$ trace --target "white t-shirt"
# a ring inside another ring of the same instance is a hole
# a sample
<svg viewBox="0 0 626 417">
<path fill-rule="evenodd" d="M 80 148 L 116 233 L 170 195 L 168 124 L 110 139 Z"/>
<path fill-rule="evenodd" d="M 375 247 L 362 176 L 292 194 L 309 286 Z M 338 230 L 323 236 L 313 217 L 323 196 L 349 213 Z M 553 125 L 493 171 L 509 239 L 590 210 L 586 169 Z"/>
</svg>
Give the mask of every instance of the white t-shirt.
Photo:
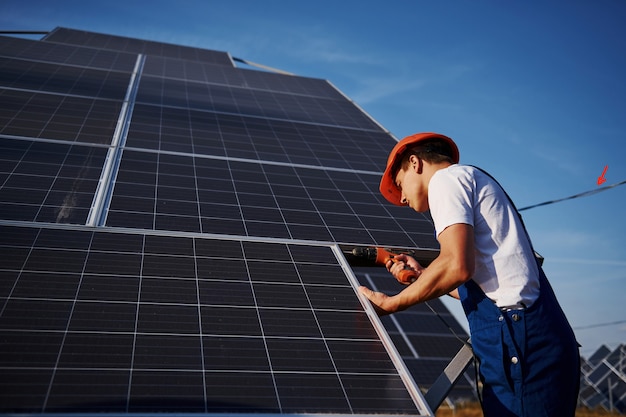
<svg viewBox="0 0 626 417">
<path fill-rule="evenodd" d="M 539 292 L 538 269 L 532 249 L 517 213 L 500 187 L 488 176 L 474 167 L 459 165 L 452 165 L 435 173 L 431 179 L 428 190 L 428 199 L 437 237 L 445 229 L 454 224 L 468 224 L 473 226 L 475 245 L 475 271 L 472 279 L 478 284 L 488 297 L 500 307 L 507 307 L 522 303 L 528 307 L 537 299 Z"/>
</svg>

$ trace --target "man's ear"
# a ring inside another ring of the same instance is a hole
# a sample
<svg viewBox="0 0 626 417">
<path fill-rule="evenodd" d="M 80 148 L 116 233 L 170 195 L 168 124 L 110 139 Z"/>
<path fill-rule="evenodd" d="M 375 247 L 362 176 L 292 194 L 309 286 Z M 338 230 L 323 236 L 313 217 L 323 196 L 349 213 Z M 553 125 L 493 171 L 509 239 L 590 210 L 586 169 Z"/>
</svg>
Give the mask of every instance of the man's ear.
<svg viewBox="0 0 626 417">
<path fill-rule="evenodd" d="M 415 156 L 414 154 L 410 156 L 409 160 L 411 164 L 411 168 L 416 170 L 417 174 L 422 174 L 423 168 L 423 160 L 416 155 Z"/>
</svg>

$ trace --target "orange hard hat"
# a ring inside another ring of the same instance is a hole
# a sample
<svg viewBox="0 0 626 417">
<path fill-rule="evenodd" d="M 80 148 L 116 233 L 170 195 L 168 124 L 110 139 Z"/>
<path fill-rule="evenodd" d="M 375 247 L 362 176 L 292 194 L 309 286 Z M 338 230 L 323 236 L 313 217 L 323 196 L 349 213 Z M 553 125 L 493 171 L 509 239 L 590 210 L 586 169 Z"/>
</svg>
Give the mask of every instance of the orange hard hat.
<svg viewBox="0 0 626 417">
<path fill-rule="evenodd" d="M 396 187 L 395 178 L 397 164 L 401 159 L 405 151 L 410 147 L 424 141 L 431 139 L 438 139 L 443 141 L 450 146 L 452 153 L 452 160 L 455 164 L 459 162 L 459 151 L 457 146 L 453 140 L 447 136 L 436 133 L 418 133 L 406 137 L 399 141 L 394 147 L 389 155 L 385 171 L 381 180 L 379 189 L 383 196 L 391 203 L 397 205 L 404 205 L 401 201 L 401 191 Z"/>
</svg>

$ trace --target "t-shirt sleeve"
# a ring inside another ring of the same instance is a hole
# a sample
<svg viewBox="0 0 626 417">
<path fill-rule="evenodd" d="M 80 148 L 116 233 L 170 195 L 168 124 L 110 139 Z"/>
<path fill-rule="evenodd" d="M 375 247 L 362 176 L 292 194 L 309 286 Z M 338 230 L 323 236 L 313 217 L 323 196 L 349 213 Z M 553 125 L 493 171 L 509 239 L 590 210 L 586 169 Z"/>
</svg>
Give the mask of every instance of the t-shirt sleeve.
<svg viewBox="0 0 626 417">
<path fill-rule="evenodd" d="M 428 195 L 431 216 L 432 216 L 437 236 L 448 227 L 455 224 L 467 224 L 474 226 L 473 206 L 474 180 L 463 173 L 459 176 L 452 174 L 448 168 L 435 173 L 429 182 Z"/>
</svg>

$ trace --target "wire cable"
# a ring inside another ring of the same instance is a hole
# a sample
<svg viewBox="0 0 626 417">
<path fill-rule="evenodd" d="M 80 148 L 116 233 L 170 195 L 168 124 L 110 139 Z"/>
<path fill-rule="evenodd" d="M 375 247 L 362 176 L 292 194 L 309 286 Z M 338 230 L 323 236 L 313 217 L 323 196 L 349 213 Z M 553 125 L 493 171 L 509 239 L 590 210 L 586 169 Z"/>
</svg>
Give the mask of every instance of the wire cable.
<svg viewBox="0 0 626 417">
<path fill-rule="evenodd" d="M 609 322 L 605 323 L 601 323 L 583 326 L 575 327 L 572 329 L 577 330 L 583 330 L 609 326 L 617 325 L 626 323 L 626 320 L 621 320 L 619 321 Z"/>
<path fill-rule="evenodd" d="M 587 196 L 608 190 L 609 189 L 625 184 L 626 184 L 626 180 L 610 185 L 581 193 L 567 197 L 555 200 L 548 201 L 541 203 L 524 207 L 517 210 L 522 211 L 538 207 L 552 204 L 564 201 L 573 199 Z"/>
</svg>

